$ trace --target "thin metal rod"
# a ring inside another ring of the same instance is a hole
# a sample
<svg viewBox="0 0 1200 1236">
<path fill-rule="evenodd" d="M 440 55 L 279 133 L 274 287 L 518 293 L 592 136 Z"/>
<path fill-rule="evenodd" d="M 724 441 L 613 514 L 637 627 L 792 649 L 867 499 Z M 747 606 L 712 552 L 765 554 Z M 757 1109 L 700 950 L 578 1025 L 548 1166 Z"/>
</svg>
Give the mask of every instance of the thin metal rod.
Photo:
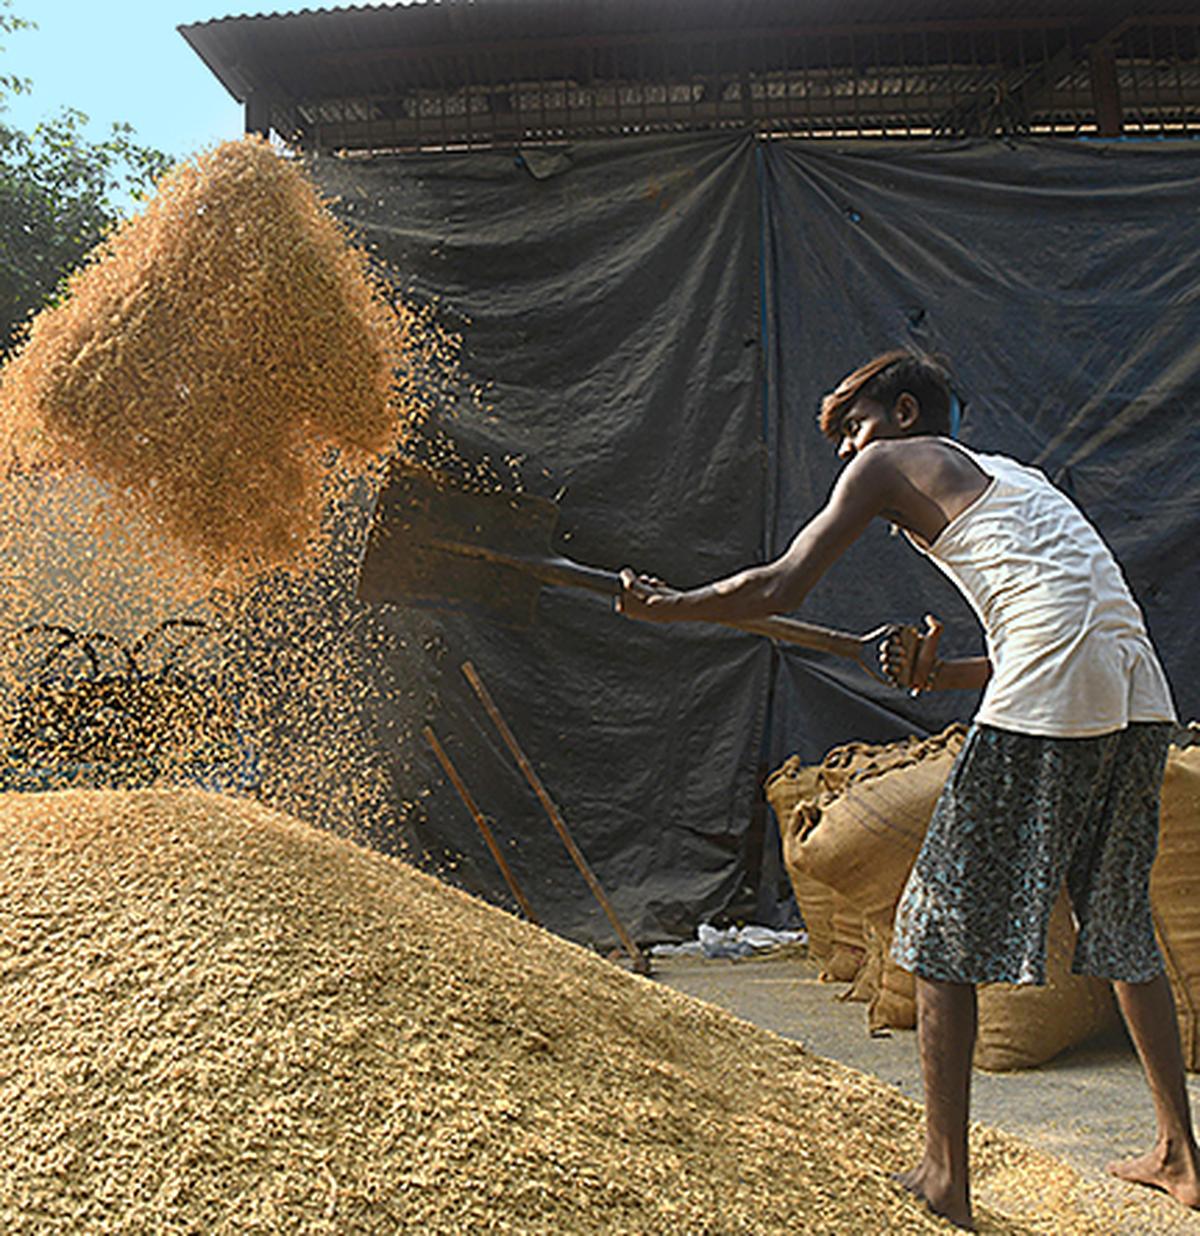
<svg viewBox="0 0 1200 1236">
<path fill-rule="evenodd" d="M 1187 113 L 1184 101 L 1184 93 L 1180 55 L 1176 27 L 1169 27 L 1171 39 L 1171 50 L 1175 81 L 1177 98 L 1176 102 L 1179 109 L 1179 115 L 1182 123 L 1181 127 L 1186 131 L 1188 127 L 1187 120 Z"/>
<path fill-rule="evenodd" d="M 638 973 L 649 973 L 648 961 L 621 922 L 599 882 L 570 834 L 562 817 L 503 717 L 471 662 L 467 661 L 462 664 L 462 672 L 470 684 L 542 805 L 549 819 L 609 920 Z"/>
<path fill-rule="evenodd" d="M 1154 27 L 1147 27 L 1146 32 L 1149 49 L 1149 56 L 1151 67 L 1151 75 L 1152 92 L 1158 120 L 1158 130 L 1161 134 L 1164 130 L 1164 119 L 1165 111 L 1162 98 L 1160 67 L 1158 57 L 1158 48 Z"/>
<path fill-rule="evenodd" d="M 511 892 L 528 920 L 536 925 L 540 925 L 531 905 L 517 881 L 515 876 L 504 857 L 487 822 L 447 753 L 442 746 L 431 727 L 427 726 L 423 728 L 423 734 L 449 779 L 472 815 Z"/>
</svg>

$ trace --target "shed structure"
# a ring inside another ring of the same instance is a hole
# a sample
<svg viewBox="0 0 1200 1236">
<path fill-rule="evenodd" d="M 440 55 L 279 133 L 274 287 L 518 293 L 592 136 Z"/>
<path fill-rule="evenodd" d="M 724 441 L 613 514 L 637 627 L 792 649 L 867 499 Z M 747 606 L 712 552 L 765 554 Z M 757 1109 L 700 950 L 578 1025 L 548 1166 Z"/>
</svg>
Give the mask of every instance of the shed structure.
<svg viewBox="0 0 1200 1236">
<path fill-rule="evenodd" d="M 685 587 L 771 558 L 823 502 L 839 466 L 813 422 L 821 394 L 873 353 L 907 343 L 947 355 L 965 408 L 964 441 L 1036 465 L 1073 496 L 1117 552 L 1171 676 L 1182 716 L 1200 716 L 1200 649 L 1193 615 L 1200 574 L 1200 416 L 1200 15 L 1192 3 L 1004 0 L 449 0 L 230 18 L 183 27 L 183 35 L 246 110 L 246 128 L 287 142 L 408 290 L 462 332 L 464 380 L 487 394 L 445 409 L 432 427 L 471 460 L 516 461 L 528 491 L 559 501 L 559 552 L 598 568 L 639 567 Z M 545 589 L 533 629 L 512 632 L 468 614 L 383 613 L 407 659 L 392 678 L 422 684 L 432 726 L 459 767 L 544 923 L 577 939 L 613 944 L 610 928 L 460 679 L 461 661 L 476 665 L 624 920 L 641 943 L 680 937 L 721 915 L 781 925 L 791 910 L 761 783 L 788 754 L 816 761 L 833 745 L 926 733 L 974 713 L 974 696 L 941 692 L 915 701 L 842 662 L 703 623 L 665 629 L 618 620 L 602 597 Z M 977 619 L 938 571 L 881 527 L 870 529 L 807 598 L 798 617 L 854 631 L 939 613 L 949 656 L 980 652 Z M 414 832 L 429 861 L 474 890 L 504 903 L 505 886 L 471 820 L 419 738 L 419 722 L 391 755 L 397 800 L 425 804 Z"/>
<path fill-rule="evenodd" d="M 1193 4 L 1164 0 L 1147 7 L 1109 0 L 1065 0 L 1049 5 L 1031 0 L 903 0 L 520 0 L 444 0 L 437 2 L 228 18 L 182 27 L 183 35 L 245 109 L 247 131 L 273 131 L 301 149 L 369 151 L 576 139 L 587 136 L 754 126 L 759 131 L 809 137 L 910 137 L 1033 134 L 1175 134 L 1200 130 L 1200 18 Z"/>
</svg>

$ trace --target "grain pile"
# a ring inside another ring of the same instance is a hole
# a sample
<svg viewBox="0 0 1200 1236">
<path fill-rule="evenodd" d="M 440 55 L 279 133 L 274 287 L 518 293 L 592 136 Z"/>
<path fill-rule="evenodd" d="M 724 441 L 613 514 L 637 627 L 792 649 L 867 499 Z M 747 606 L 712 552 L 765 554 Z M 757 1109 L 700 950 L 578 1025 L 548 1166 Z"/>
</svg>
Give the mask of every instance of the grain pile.
<svg viewBox="0 0 1200 1236">
<path fill-rule="evenodd" d="M 21 350 L 0 375 L 0 455 L 7 467 L 79 470 L 103 484 L 121 521 L 133 514 L 224 581 L 303 561 L 318 538 L 329 498 L 398 444 L 421 414 L 423 361 L 444 345 L 425 319 L 386 293 L 359 250 L 293 161 L 277 156 L 265 142 L 251 138 L 224 144 L 170 170 L 140 212 L 124 221 L 70 278 L 62 303 L 35 316 Z"/>
<path fill-rule="evenodd" d="M 58 1231 L 273 1232 L 753 1233 L 947 1230 L 889 1183 L 888 1173 L 912 1160 L 919 1143 L 918 1109 L 891 1090 L 709 1006 L 660 988 L 404 866 L 250 802 L 192 792 L 70 792 L 0 798 L 0 1129 L 7 1150 L 0 1168 L 0 1225 L 6 1233 Z M 974 1130 L 984 1232 L 1113 1232 L 1112 1216 L 1094 1217 L 1072 1171 L 1008 1138 Z"/>
</svg>

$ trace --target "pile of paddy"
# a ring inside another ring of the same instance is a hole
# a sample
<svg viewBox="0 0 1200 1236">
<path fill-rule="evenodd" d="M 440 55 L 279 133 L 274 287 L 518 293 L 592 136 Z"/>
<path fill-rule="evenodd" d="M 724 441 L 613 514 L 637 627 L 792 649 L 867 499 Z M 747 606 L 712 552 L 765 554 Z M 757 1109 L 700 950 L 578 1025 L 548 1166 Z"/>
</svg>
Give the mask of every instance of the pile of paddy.
<svg viewBox="0 0 1200 1236">
<path fill-rule="evenodd" d="M 0 1137 L 0 1225 L 6 1233 L 51 1231 L 261 1232 L 764 1233 L 946 1230 L 889 1180 L 919 1150 L 920 1110 L 893 1090 L 702 1003 L 661 988 L 390 859 L 243 799 L 186 791 L 145 790 L 0 796 Z M 974 1130 L 983 1231 L 1113 1232 L 1071 1169 L 1000 1134 Z"/>
</svg>

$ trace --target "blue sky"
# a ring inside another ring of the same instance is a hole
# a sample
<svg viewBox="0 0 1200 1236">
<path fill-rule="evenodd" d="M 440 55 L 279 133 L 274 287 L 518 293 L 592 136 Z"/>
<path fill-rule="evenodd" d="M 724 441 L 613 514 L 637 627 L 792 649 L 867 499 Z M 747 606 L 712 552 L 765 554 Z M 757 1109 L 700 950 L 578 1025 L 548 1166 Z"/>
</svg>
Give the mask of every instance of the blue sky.
<svg viewBox="0 0 1200 1236">
<path fill-rule="evenodd" d="M 90 116 L 92 138 L 106 137 L 113 121 L 132 123 L 139 141 L 179 158 L 243 132 L 243 111 L 177 31 L 178 26 L 233 15 L 315 8 L 341 8 L 349 5 L 299 0 L 295 3 L 231 4 L 216 0 L 15 0 L 2 12 L 37 22 L 38 28 L 0 37 L 0 74 L 31 79 L 32 93 L 12 99 L 3 117 L 12 125 L 26 130 L 68 105 Z"/>
</svg>

